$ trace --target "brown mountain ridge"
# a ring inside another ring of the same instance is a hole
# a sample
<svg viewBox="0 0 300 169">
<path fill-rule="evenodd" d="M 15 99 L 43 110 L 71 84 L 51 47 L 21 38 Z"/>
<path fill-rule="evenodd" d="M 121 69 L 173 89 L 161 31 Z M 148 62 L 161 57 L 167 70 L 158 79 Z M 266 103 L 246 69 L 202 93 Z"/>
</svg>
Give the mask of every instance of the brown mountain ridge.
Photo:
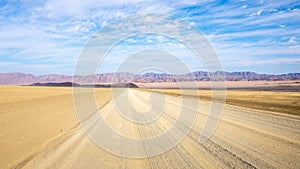
<svg viewBox="0 0 300 169">
<path fill-rule="evenodd" d="M 0 73 L 0 85 L 27 85 L 37 83 L 51 83 L 72 82 L 74 78 L 76 82 L 83 82 L 80 84 L 99 83 L 127 83 L 131 82 L 140 83 L 166 82 L 177 82 L 200 81 L 204 81 L 215 80 L 213 78 L 224 77 L 226 81 L 273 81 L 296 80 L 300 80 L 300 73 L 292 73 L 276 75 L 268 74 L 261 74 L 253 72 L 227 72 L 223 71 L 213 72 L 198 71 L 190 73 L 179 75 L 159 73 L 152 73 L 139 74 L 135 75 L 131 73 L 107 73 L 92 75 L 88 75 L 74 76 L 66 75 L 52 74 L 37 76 L 32 74 L 20 73 Z"/>
</svg>

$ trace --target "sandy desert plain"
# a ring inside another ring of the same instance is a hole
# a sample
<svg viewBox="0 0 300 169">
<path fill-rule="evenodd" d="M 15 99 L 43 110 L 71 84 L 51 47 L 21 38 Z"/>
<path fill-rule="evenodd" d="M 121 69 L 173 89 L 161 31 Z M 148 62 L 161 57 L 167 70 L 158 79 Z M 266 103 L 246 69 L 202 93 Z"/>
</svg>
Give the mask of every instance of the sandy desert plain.
<svg viewBox="0 0 300 169">
<path fill-rule="evenodd" d="M 138 159 L 116 156 L 100 148 L 89 139 L 81 128 L 73 105 L 72 88 L 60 87 L 5 86 L 0 86 L 0 168 L 67 168 L 74 169 L 103 168 L 147 168 L 151 169 L 174 168 L 182 169 L 187 168 L 279 168 L 283 169 L 294 168 L 300 168 L 300 91 L 286 91 L 236 90 L 228 89 L 226 103 L 223 115 L 217 129 L 212 136 L 204 144 L 198 143 L 198 138 L 210 108 L 211 100 L 211 90 L 200 90 L 197 96 L 191 89 L 187 98 L 200 100 L 201 104 L 196 122 L 188 135 L 174 148 L 158 156 Z M 174 123 L 175 115 L 180 106 L 180 91 L 176 89 L 154 89 L 157 93 L 164 94 L 166 110 L 153 124 L 147 126 L 131 124 L 116 113 L 112 107 L 112 94 L 110 88 L 94 89 L 98 107 L 105 116 L 106 120 L 113 127 L 126 135 L 139 138 L 146 138 L 162 132 L 164 128 Z M 138 109 L 147 108 L 150 96 L 152 89 L 126 89 L 131 104 Z M 123 143 L 113 145 L 122 148 Z M 299 87 L 299 83 L 292 83 L 295 85 Z"/>
</svg>

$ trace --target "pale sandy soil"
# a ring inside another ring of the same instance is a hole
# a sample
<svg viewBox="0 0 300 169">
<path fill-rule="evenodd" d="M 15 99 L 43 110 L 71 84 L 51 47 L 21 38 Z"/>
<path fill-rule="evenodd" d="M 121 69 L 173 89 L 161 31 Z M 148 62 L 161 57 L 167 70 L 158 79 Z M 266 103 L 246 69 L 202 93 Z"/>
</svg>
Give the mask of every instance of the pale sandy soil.
<svg viewBox="0 0 300 169">
<path fill-rule="evenodd" d="M 228 81 L 226 82 L 226 86 L 228 89 L 241 88 L 246 88 L 244 89 L 251 88 L 259 88 L 270 87 L 268 88 L 284 86 L 295 87 L 299 87 L 300 85 L 300 81 L 298 80 L 294 81 Z M 191 87 L 197 86 L 199 88 L 210 88 L 211 86 L 211 82 L 209 81 L 202 81 L 198 82 L 180 82 L 176 83 L 172 82 L 150 83 L 135 83 L 139 86 L 143 88 L 178 88 L 179 86 L 188 88 Z"/>
<path fill-rule="evenodd" d="M 202 100 L 196 123 L 191 132 L 174 148 L 161 155 L 149 158 L 135 159 L 120 157 L 112 154 L 96 146 L 86 135 L 78 125 L 72 102 L 71 88 L 18 87 L 0 87 L 0 95 L 0 168 L 93 168 L 201 168 L 300 168 L 300 116 L 291 115 L 269 111 L 257 110 L 229 105 L 225 107 L 223 117 L 216 131 L 209 140 L 202 144 L 198 142 L 198 138 L 209 111 L 211 102 Z M 149 125 L 136 125 L 127 121 L 119 115 L 114 105 L 117 99 L 111 101 L 111 94 L 110 89 L 97 89 L 96 95 L 99 107 L 99 112 L 114 129 L 129 137 L 140 138 L 147 138 L 161 133 L 172 126 L 181 109 L 188 110 L 190 108 L 180 104 L 182 98 L 172 95 L 164 95 L 165 108 L 163 114 L 154 122 Z M 130 104 L 137 110 L 147 110 L 152 106 L 149 102 L 150 92 L 131 89 L 127 91 Z M 117 150 L 138 148 L 127 143 L 108 140 L 107 143 Z M 97 133 L 93 127 L 97 120 L 92 115 L 85 123 L 90 126 L 90 132 Z M 186 120 L 181 122 L 182 126 L 177 129 L 183 130 L 187 124 Z M 136 151 L 148 151 L 147 147 Z M 156 100 L 160 101 L 158 95 Z M 196 96 L 191 99 L 198 99 Z M 168 144 L 167 141 L 161 144 Z"/>
<path fill-rule="evenodd" d="M 0 168 L 7 168 L 13 164 L 16 164 L 25 159 L 30 160 L 35 154 L 39 152 L 50 142 L 69 132 L 78 125 L 78 122 L 76 114 L 74 110 L 71 88 L 29 87 L 17 87 L 13 86 L 5 87 L 1 86 L 0 89 L 0 162 Z M 103 105 L 110 100 L 110 89 L 98 89 L 101 94 L 101 101 L 99 98 L 99 104 Z"/>
</svg>

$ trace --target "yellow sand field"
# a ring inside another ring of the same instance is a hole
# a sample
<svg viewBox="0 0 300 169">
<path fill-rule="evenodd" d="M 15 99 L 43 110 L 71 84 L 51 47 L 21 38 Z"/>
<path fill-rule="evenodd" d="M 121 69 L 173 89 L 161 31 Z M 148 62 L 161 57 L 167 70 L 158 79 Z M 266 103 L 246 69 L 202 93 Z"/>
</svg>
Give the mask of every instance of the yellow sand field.
<svg viewBox="0 0 300 169">
<path fill-rule="evenodd" d="M 32 154 L 38 153 L 42 149 L 44 144 L 62 135 L 78 125 L 78 122 L 76 114 L 74 110 L 72 94 L 72 88 L 66 88 L 60 87 L 56 88 L 50 87 L 21 87 L 9 86 L 7 87 L 0 87 L 0 157 L 0 168 L 6 168 L 11 164 L 28 157 Z M 111 97 L 109 89 L 97 89 L 97 97 L 101 97 L 98 102 L 99 106 L 102 106 L 109 101 Z"/>
</svg>

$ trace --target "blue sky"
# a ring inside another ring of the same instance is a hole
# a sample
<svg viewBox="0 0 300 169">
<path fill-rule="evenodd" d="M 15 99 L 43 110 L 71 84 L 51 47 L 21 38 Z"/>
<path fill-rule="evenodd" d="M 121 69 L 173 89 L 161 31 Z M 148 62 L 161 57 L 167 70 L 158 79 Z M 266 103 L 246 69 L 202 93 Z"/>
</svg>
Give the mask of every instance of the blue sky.
<svg viewBox="0 0 300 169">
<path fill-rule="evenodd" d="M 66 74 L 73 74 L 77 60 L 84 46 L 92 36 L 104 26 L 130 15 L 148 13 L 158 13 L 171 15 L 189 22 L 203 33 L 213 45 L 217 53 L 225 71 L 252 71 L 260 73 L 268 73 L 277 74 L 293 72 L 300 72 L 300 1 L 281 0 L 251 0 L 231 1 L 187 0 L 167 1 L 155 0 L 118 0 L 114 1 L 98 0 L 73 1 L 69 0 L 43 0 L 39 1 L 27 0 L 0 0 L 0 72 L 22 72 L 36 74 L 47 74 L 51 73 Z M 113 72 L 118 64 L 136 48 L 142 48 L 151 45 L 158 48 L 162 46 L 180 55 L 182 51 L 179 43 L 159 36 L 151 36 L 147 37 L 133 37 L 124 41 L 110 53 L 109 57 L 100 72 Z M 192 65 L 192 71 L 202 70 L 203 66 L 184 58 L 183 60 Z"/>
</svg>

